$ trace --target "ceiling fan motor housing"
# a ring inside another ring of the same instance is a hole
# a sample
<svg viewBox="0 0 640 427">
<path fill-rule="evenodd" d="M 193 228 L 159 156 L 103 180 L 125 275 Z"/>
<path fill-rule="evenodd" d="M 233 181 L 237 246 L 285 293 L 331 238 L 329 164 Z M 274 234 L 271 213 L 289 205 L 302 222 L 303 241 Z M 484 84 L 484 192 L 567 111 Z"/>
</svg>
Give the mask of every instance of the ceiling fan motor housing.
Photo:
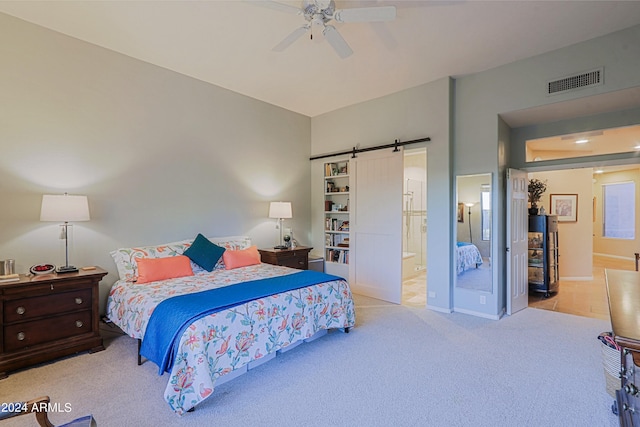
<svg viewBox="0 0 640 427">
<path fill-rule="evenodd" d="M 332 19 L 335 11 L 335 4 L 333 0 L 329 1 L 313 0 L 303 0 L 303 12 L 306 20 L 316 25 L 323 25 L 327 22 Z"/>
</svg>

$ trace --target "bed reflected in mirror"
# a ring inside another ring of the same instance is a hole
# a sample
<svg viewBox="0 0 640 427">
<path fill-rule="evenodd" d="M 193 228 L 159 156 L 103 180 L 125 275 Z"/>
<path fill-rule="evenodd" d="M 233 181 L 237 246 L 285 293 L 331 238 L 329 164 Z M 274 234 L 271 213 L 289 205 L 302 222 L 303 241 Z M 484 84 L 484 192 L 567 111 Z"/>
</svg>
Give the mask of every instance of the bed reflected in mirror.
<svg viewBox="0 0 640 427">
<path fill-rule="evenodd" d="M 454 260 L 456 283 L 456 287 L 487 292 L 492 292 L 492 260 L 491 251 L 492 245 L 491 174 L 458 176 L 456 181 L 457 193 L 457 222 Z"/>
</svg>

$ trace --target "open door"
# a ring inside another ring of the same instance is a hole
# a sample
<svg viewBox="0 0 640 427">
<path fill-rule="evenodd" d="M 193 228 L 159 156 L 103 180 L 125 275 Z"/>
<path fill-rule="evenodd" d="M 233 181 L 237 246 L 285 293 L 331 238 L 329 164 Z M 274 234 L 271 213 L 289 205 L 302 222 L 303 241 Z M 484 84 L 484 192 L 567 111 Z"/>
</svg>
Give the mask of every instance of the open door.
<svg viewBox="0 0 640 427">
<path fill-rule="evenodd" d="M 510 315 L 528 307 L 528 272 L 527 268 L 528 226 L 527 211 L 528 189 L 528 181 L 526 172 L 514 169 L 507 169 L 507 210 L 506 214 L 507 246 L 507 314 Z"/>
<path fill-rule="evenodd" d="M 353 164 L 354 186 L 351 216 L 351 240 L 352 250 L 350 256 L 351 269 L 350 286 L 357 293 L 398 304 L 401 304 L 402 286 L 402 205 L 403 183 L 403 151 L 381 150 L 358 154 L 358 158 L 350 160 Z"/>
</svg>

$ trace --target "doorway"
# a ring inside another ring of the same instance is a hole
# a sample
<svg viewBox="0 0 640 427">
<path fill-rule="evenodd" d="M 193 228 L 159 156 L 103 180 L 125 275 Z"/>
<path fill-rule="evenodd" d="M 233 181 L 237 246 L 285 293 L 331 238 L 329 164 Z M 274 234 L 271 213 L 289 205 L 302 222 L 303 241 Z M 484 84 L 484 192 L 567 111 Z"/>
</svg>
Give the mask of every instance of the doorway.
<svg viewBox="0 0 640 427">
<path fill-rule="evenodd" d="M 427 221 L 426 191 L 427 163 L 426 147 L 410 149 L 404 149 L 404 173 L 402 205 L 403 216 L 402 237 L 402 305 L 424 308 L 426 304 L 427 286 L 426 280 L 427 266 L 427 247 L 426 243 Z"/>
<path fill-rule="evenodd" d="M 640 188 L 640 166 L 636 164 L 581 168 L 536 172 L 529 175 L 547 183 L 547 189 L 541 201 L 548 214 L 558 214 L 552 201 L 569 194 L 577 202 L 575 206 L 575 217 L 559 217 L 558 225 L 560 262 L 559 267 L 560 277 L 557 295 L 553 294 L 548 298 L 535 293 L 529 295 L 529 306 L 608 320 L 604 276 L 604 268 L 630 270 L 634 269 L 634 254 L 637 250 L 640 239 L 637 231 L 640 223 L 637 213 L 640 202 L 636 188 Z M 626 230 L 630 233 L 622 235 L 605 235 L 605 224 L 619 224 L 621 219 L 616 217 L 616 212 L 631 222 Z M 623 184 L 632 187 L 631 194 L 623 197 L 617 195 L 605 197 L 606 188 Z M 610 209 L 605 216 L 605 198 Z"/>
</svg>

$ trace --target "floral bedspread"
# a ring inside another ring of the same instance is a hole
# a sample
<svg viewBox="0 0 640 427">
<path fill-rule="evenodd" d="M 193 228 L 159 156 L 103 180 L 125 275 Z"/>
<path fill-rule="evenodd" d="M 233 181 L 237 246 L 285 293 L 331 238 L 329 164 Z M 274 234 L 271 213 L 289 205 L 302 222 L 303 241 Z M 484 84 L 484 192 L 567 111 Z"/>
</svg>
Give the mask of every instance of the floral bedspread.
<svg viewBox="0 0 640 427">
<path fill-rule="evenodd" d="M 259 299 L 206 316 L 196 321 L 185 331 L 180 340 L 178 353 L 163 396 L 175 413 L 182 414 L 198 404 L 212 393 L 216 379 L 293 343 L 310 337 L 322 329 L 351 327 L 355 325 L 354 303 L 348 283 L 343 280 L 336 280 Z M 131 337 L 142 339 L 149 319 L 154 309 L 162 300 L 178 295 L 206 290 L 241 282 L 294 273 L 299 270 L 267 264 L 261 264 L 230 270 L 215 270 L 210 273 L 203 271 L 191 276 L 139 285 L 121 280 L 117 281 L 111 289 L 107 305 L 107 317 Z"/>
<path fill-rule="evenodd" d="M 475 245 L 471 244 L 465 244 L 467 245 L 457 246 L 457 273 L 458 275 L 462 273 L 468 269 L 475 268 L 483 263 L 481 255 L 478 249 Z"/>
</svg>

